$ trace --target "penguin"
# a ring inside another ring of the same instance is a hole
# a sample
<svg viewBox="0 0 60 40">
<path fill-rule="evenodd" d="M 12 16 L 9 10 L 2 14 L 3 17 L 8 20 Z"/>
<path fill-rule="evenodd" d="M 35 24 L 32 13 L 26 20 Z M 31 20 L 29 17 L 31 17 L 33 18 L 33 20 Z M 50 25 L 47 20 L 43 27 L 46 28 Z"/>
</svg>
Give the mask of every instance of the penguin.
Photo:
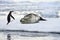
<svg viewBox="0 0 60 40">
<path fill-rule="evenodd" d="M 11 13 L 14 11 L 10 11 L 7 17 L 7 26 L 10 22 L 11 20 L 10 16 L 11 17 L 15 20 L 15 19 L 12 15 Z"/>
</svg>

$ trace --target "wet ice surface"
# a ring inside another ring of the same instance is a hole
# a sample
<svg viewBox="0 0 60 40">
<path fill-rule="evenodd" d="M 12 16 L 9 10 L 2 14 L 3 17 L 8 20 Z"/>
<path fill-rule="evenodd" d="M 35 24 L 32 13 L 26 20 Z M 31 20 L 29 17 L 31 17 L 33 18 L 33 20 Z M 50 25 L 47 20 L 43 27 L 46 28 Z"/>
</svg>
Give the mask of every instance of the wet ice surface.
<svg viewBox="0 0 60 40">
<path fill-rule="evenodd" d="M 56 34 L 46 33 L 48 34 L 44 33 L 30 33 L 24 32 L 26 33 L 21 32 L 23 33 L 18 32 L 14 32 L 12 33 L 11 31 L 10 37 L 11 35 L 11 40 L 60 40 L 60 34 Z M 0 35 L 0 40 L 7 40 L 7 33 L 5 33 L 1 32 Z M 19 35 L 22 34 L 24 35 Z M 35 34 L 35 35 L 34 36 L 34 34 Z"/>
</svg>

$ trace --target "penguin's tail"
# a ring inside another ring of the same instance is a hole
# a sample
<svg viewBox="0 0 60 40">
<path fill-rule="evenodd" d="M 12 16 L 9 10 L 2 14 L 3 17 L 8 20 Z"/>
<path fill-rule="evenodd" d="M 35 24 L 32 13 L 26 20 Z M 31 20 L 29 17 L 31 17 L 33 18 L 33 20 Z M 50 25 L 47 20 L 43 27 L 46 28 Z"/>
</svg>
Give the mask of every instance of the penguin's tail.
<svg viewBox="0 0 60 40">
<path fill-rule="evenodd" d="M 12 20 L 5 25 L 7 25 L 11 22 L 14 20 Z"/>
<path fill-rule="evenodd" d="M 8 22 L 6 25 L 8 25 L 10 23 Z"/>
</svg>

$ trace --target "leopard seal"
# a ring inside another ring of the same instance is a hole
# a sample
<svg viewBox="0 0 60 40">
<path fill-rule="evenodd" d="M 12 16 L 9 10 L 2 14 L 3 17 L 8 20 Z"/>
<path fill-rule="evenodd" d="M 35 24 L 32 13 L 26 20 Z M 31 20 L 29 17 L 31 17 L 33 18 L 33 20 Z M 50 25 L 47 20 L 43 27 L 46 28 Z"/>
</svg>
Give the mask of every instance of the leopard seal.
<svg viewBox="0 0 60 40">
<path fill-rule="evenodd" d="M 26 24 L 37 23 L 40 21 L 46 21 L 46 19 L 44 19 L 36 14 L 31 13 L 26 15 L 22 18 L 21 18 L 20 22 L 23 24 Z"/>
</svg>

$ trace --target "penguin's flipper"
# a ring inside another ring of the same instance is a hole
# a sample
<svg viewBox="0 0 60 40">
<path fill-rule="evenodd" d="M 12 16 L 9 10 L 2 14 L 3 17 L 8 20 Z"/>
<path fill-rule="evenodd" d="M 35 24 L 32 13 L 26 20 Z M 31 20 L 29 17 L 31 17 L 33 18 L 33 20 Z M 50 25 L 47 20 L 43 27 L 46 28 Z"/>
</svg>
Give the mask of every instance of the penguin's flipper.
<svg viewBox="0 0 60 40">
<path fill-rule="evenodd" d="M 10 16 L 15 20 L 15 19 L 11 14 Z"/>
</svg>

